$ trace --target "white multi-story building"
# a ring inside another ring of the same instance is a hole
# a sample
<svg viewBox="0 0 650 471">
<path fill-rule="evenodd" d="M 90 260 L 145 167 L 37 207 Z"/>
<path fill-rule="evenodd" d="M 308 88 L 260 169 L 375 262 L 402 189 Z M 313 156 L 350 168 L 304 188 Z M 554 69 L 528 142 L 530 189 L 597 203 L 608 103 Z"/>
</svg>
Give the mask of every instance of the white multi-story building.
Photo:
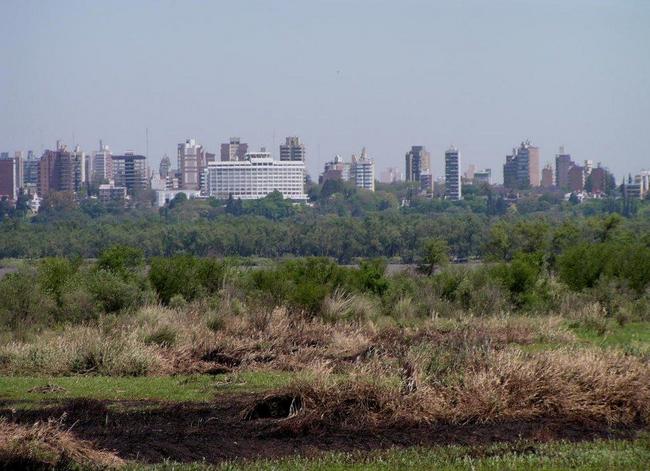
<svg viewBox="0 0 650 471">
<path fill-rule="evenodd" d="M 461 181 L 460 170 L 461 166 L 460 157 L 460 153 L 458 149 L 453 146 L 445 152 L 445 198 L 452 200 L 459 200 L 462 198 L 461 187 Z"/>
<path fill-rule="evenodd" d="M 112 160 L 110 151 L 108 146 L 104 145 L 100 140 L 100 149 L 94 153 L 91 168 L 92 166 L 92 178 L 93 182 L 98 183 L 111 180 L 113 176 Z"/>
<path fill-rule="evenodd" d="M 375 191 L 375 182 L 374 161 L 367 156 L 366 150 L 364 147 L 359 158 L 354 155 L 352 156 L 352 160 L 350 168 L 350 180 L 354 182 L 357 187 L 371 191 Z"/>
<path fill-rule="evenodd" d="M 220 199 L 227 199 L 231 194 L 233 198 L 243 200 L 260 199 L 277 190 L 281 193 L 285 199 L 298 200 L 307 200 L 304 184 L 305 164 L 301 161 L 275 161 L 268 152 L 253 152 L 246 154 L 244 160 L 238 161 L 218 161 L 209 163 L 206 170 L 207 195 Z"/>
</svg>

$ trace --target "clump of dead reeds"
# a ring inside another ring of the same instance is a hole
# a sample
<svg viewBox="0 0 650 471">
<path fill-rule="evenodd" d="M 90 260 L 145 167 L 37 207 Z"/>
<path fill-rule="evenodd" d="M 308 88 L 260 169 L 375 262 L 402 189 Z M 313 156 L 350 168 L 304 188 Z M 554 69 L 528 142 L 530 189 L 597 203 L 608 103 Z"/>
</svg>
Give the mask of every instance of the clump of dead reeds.
<svg viewBox="0 0 650 471">
<path fill-rule="evenodd" d="M 433 369 L 431 355 L 425 350 L 411 355 L 400 366 L 377 363 L 371 368 L 371 363 L 357 366 L 346 380 L 320 372 L 313 381 L 301 381 L 279 393 L 296 398 L 302 409 L 281 426 L 294 430 L 332 426 L 355 429 L 403 424 L 444 423 L 493 423 L 542 419 L 564 420 L 568 423 L 600 423 L 614 426 L 650 424 L 650 372 L 640 359 L 618 353 L 594 350 L 561 350 L 531 354 L 512 349 L 499 350 L 474 347 L 436 359 Z"/>
<path fill-rule="evenodd" d="M 4 420 L 0 420 L 0 467 L 4 469 L 114 469 L 124 466 L 125 462 L 115 454 L 95 448 L 91 443 L 78 439 L 69 431 L 64 430 L 58 421 L 38 422 L 30 426 L 26 426 L 10 423 Z"/>
</svg>

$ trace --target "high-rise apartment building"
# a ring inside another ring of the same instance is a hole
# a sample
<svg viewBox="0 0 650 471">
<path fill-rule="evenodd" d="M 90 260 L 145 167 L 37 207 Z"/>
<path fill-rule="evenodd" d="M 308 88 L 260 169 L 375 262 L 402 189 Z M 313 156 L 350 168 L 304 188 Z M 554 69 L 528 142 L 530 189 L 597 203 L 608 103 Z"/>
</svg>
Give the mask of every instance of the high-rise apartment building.
<svg viewBox="0 0 650 471">
<path fill-rule="evenodd" d="M 75 176 L 74 174 L 75 184 L 75 191 L 79 191 L 86 182 L 87 180 L 86 176 L 87 174 L 87 169 L 89 172 L 89 166 L 87 161 L 85 152 L 82 151 L 78 144 L 71 153 L 71 157 L 74 163 L 74 168 Z"/>
<path fill-rule="evenodd" d="M 39 165 L 39 172 L 38 191 L 39 195 L 44 196 L 51 192 L 76 192 L 80 190 L 83 184 L 84 168 L 83 153 L 77 149 L 73 152 L 69 152 L 65 146 L 57 142 L 57 151 L 46 150 L 40 160 Z"/>
<path fill-rule="evenodd" d="M 542 170 L 541 186 L 546 189 L 552 188 L 554 185 L 554 175 L 553 168 L 551 164 L 547 164 Z"/>
<path fill-rule="evenodd" d="M 503 167 L 504 177 L 504 187 L 514 189 L 523 189 L 531 187 L 540 187 L 539 149 L 531 145 L 529 141 L 523 141 L 517 149 L 513 149 L 512 155 L 506 156 L 506 162 Z"/>
<path fill-rule="evenodd" d="M 181 189 L 198 190 L 200 186 L 200 181 L 199 174 L 205 167 L 204 151 L 202 146 L 196 143 L 195 139 L 187 139 L 184 143 L 178 144 L 178 167 L 181 177 Z"/>
<path fill-rule="evenodd" d="M 24 163 L 25 159 L 24 156 L 23 151 L 15 151 L 14 155 L 16 179 L 16 183 L 19 189 L 24 186 Z"/>
<path fill-rule="evenodd" d="M 585 185 L 585 168 L 581 166 L 575 165 L 569 169 L 568 176 L 568 189 L 572 192 L 583 192 Z"/>
<path fill-rule="evenodd" d="M 319 183 L 322 184 L 328 180 L 336 180 L 349 181 L 350 177 L 350 163 L 344 161 L 340 155 L 336 155 L 332 161 L 325 163 L 323 173 L 319 177 Z"/>
<path fill-rule="evenodd" d="M 304 180 L 305 166 L 303 161 L 282 161 L 274 160 L 269 152 L 254 152 L 246 154 L 243 160 L 209 162 L 206 171 L 206 191 L 208 195 L 220 199 L 226 199 L 231 196 L 236 199 L 246 200 L 263 198 L 274 191 L 280 192 L 285 199 L 298 200 L 308 199 L 305 193 Z"/>
<path fill-rule="evenodd" d="M 113 177 L 115 187 L 125 187 L 129 194 L 146 189 L 148 185 L 146 157 L 142 155 L 137 155 L 131 152 L 128 152 L 123 155 L 112 155 Z"/>
<path fill-rule="evenodd" d="M 412 146 L 410 151 L 405 154 L 405 178 L 407 182 L 420 182 L 422 174 L 430 173 L 430 154 L 424 146 Z"/>
<path fill-rule="evenodd" d="M 18 192 L 18 187 L 16 179 L 16 163 L 15 159 L 9 158 L 0 158 L 0 199 L 5 198 L 5 197 L 13 201 L 17 200 Z"/>
<path fill-rule="evenodd" d="M 371 191 L 375 191 L 375 182 L 374 161 L 367 156 L 366 148 L 363 148 L 360 157 L 358 158 L 353 154 L 350 167 L 350 180 L 354 182 L 357 187 Z"/>
<path fill-rule="evenodd" d="M 168 156 L 165 154 L 161 160 L 159 167 L 159 173 L 160 177 L 165 178 L 167 178 L 170 174 L 171 166 L 171 162 Z"/>
<path fill-rule="evenodd" d="M 102 141 L 99 142 L 99 150 L 94 152 L 92 166 L 92 181 L 97 184 L 110 181 L 113 177 L 112 156 L 108 145 L 104 145 Z"/>
<path fill-rule="evenodd" d="M 38 176 L 39 160 L 35 157 L 34 152 L 30 150 L 27 154 L 27 159 L 23 163 L 23 179 L 25 186 L 35 188 L 38 184 Z"/>
<path fill-rule="evenodd" d="M 231 161 L 244 160 L 246 155 L 248 151 L 248 144 L 241 142 L 239 137 L 230 137 L 229 143 L 225 143 L 221 144 L 221 161 Z"/>
<path fill-rule="evenodd" d="M 555 175 L 555 183 L 557 187 L 563 190 L 569 190 L 569 170 L 575 165 L 571 158 L 570 154 L 565 153 L 564 147 L 560 147 L 559 152 L 556 156 Z"/>
<path fill-rule="evenodd" d="M 460 172 L 461 164 L 460 153 L 458 149 L 453 146 L 445 152 L 445 198 L 452 200 L 460 200 L 462 196 L 461 177 Z"/>
<path fill-rule="evenodd" d="M 280 161 L 305 161 L 306 152 L 304 144 L 301 141 L 299 137 L 294 136 L 292 137 L 286 137 L 285 144 L 280 145 Z"/>
<path fill-rule="evenodd" d="M 608 187 L 610 187 L 610 177 L 609 173 L 605 168 L 598 164 L 598 166 L 592 170 L 590 174 L 587 178 L 589 185 L 588 191 L 593 194 L 597 194 L 608 193 L 613 189 Z"/>
</svg>

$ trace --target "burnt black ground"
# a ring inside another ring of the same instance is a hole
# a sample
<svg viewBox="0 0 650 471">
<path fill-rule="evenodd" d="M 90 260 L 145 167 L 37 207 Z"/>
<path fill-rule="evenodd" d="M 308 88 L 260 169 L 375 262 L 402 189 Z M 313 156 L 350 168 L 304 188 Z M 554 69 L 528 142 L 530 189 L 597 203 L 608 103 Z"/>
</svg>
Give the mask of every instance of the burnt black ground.
<svg viewBox="0 0 650 471">
<path fill-rule="evenodd" d="M 182 462 L 205 460 L 210 463 L 217 463 L 226 459 L 251 458 L 272 458 L 296 454 L 311 456 L 323 451 L 368 451 L 396 447 L 446 445 L 450 444 L 476 446 L 499 442 L 516 442 L 522 439 L 540 443 L 555 440 L 582 441 L 603 438 L 633 438 L 642 427 L 611 428 L 605 424 L 569 421 L 554 418 L 489 424 L 453 425 L 449 424 L 392 426 L 369 429 L 351 430 L 333 426 L 322 426 L 308 431 L 291 427 L 291 419 L 271 418 L 246 418 L 246 414 L 260 397 L 250 394 L 238 396 L 227 396 L 208 403 L 164 403 L 147 401 L 113 402 L 82 399 L 50 404 L 40 409 L 14 409 L 11 402 L 0 403 L 0 415 L 11 421 L 27 425 L 51 418 L 57 419 L 77 437 L 93 442 L 99 448 L 114 451 L 122 458 L 154 463 L 167 459 Z"/>
</svg>

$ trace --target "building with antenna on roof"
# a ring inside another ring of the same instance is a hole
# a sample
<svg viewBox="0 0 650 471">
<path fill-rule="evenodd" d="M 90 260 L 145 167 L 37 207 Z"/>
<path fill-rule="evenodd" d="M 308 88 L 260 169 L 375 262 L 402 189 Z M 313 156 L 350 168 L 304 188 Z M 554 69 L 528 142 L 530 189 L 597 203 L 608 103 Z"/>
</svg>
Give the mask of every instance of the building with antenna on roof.
<svg viewBox="0 0 650 471">
<path fill-rule="evenodd" d="M 366 148 L 364 147 L 359 158 L 358 158 L 353 153 L 350 168 L 350 180 L 354 182 L 357 187 L 371 191 L 375 191 L 375 180 L 374 161 L 368 157 Z"/>
</svg>

